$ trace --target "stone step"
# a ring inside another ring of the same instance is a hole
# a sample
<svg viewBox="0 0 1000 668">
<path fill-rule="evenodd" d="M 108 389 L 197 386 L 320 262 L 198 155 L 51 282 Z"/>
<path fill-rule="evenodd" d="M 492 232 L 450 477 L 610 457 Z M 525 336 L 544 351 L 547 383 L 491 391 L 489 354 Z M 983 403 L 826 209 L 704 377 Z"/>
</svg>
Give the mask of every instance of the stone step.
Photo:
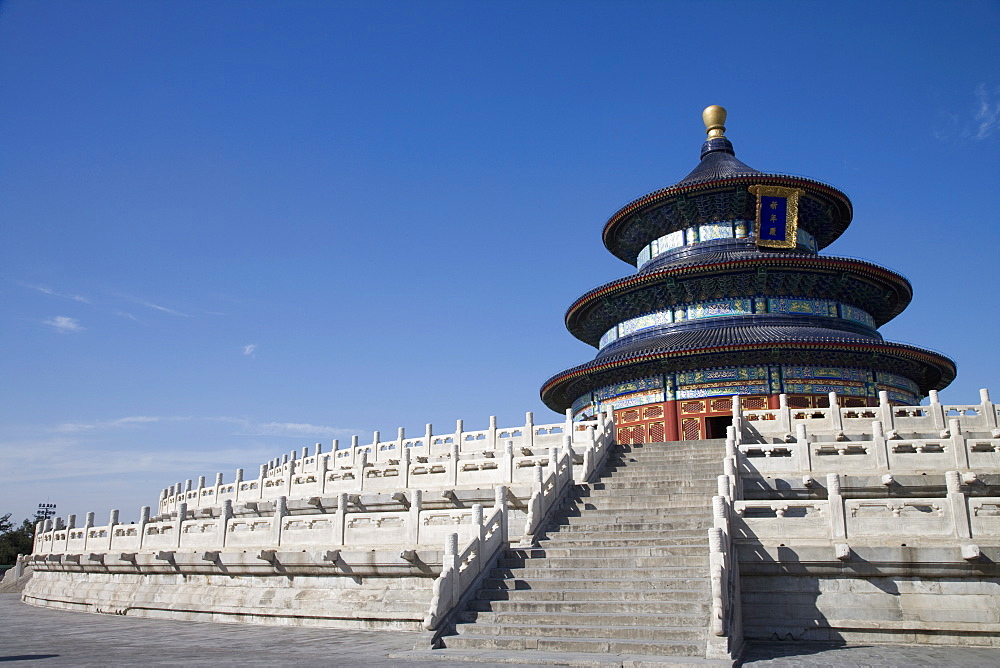
<svg viewBox="0 0 1000 668">
<path fill-rule="evenodd" d="M 703 581 L 691 580 L 684 580 L 691 588 L 657 589 L 576 589 L 559 587 L 551 589 L 506 589 L 496 588 L 480 589 L 478 596 L 480 601 L 524 601 L 547 602 L 561 601 L 566 602 L 591 601 L 640 603 L 654 601 L 680 602 L 684 601 L 707 602 L 710 597 L 710 587 L 707 579 Z M 604 583 L 609 586 L 621 586 L 617 583 Z"/>
<path fill-rule="evenodd" d="M 589 601 L 555 601 L 478 599 L 472 602 L 471 610 L 478 612 L 507 613 L 597 614 L 656 614 L 695 615 L 701 623 L 710 610 L 710 602 L 706 600 L 664 600 L 636 601 L 632 600 L 614 601 L 593 600 Z"/>
<path fill-rule="evenodd" d="M 678 517 L 648 521 L 637 521 L 633 518 L 622 516 L 616 516 L 617 522 L 610 522 L 608 517 L 594 518 L 576 516 L 566 517 L 557 521 L 555 525 L 559 533 L 585 533 L 604 534 L 609 533 L 626 534 L 650 532 L 661 533 L 673 530 L 691 531 L 711 528 L 713 523 L 710 517 L 693 516 L 689 518 Z"/>
<path fill-rule="evenodd" d="M 617 613 L 596 611 L 587 612 L 529 611 L 512 611 L 496 612 L 469 610 L 461 612 L 459 616 L 460 623 L 471 623 L 495 626 L 513 625 L 534 627 L 538 632 L 526 632 L 527 635 L 563 635 L 565 629 L 583 623 L 591 625 L 598 625 L 603 629 L 600 636 L 605 637 L 637 637 L 630 631 L 623 636 L 616 635 L 618 629 L 638 626 L 647 627 L 663 627 L 677 629 L 690 629 L 700 633 L 707 622 L 708 610 L 697 610 L 667 613 L 626 611 Z"/>
<path fill-rule="evenodd" d="M 724 453 L 711 453 L 690 452 L 686 453 L 674 453 L 670 455 L 665 453 L 655 454 L 637 454 L 626 453 L 610 458 L 605 463 L 606 467 L 625 464 L 636 464 L 640 465 L 647 464 L 656 465 L 666 463 L 673 463 L 677 465 L 686 465 L 694 467 L 713 465 L 720 466 L 725 457 Z"/>
<path fill-rule="evenodd" d="M 446 647 L 450 650 L 470 649 L 475 650 L 493 649 L 522 651 L 531 650 L 558 652 L 578 652 L 598 655 L 605 654 L 622 654 L 651 655 L 651 657 L 698 657 L 704 654 L 704 642 L 661 640 L 657 641 L 635 640 L 625 640 L 587 639 L 560 637 L 536 637 L 492 635 L 469 632 L 461 635 L 451 636 L 444 639 Z M 612 665 L 620 666 L 622 662 L 618 661 Z M 646 665 L 656 665 L 664 662 L 657 662 Z M 570 665 L 581 665 L 573 661 Z"/>
<path fill-rule="evenodd" d="M 618 568 L 621 574 L 617 577 L 627 577 L 631 569 L 642 569 L 674 566 L 680 561 L 688 565 L 699 565 L 703 562 L 707 565 L 709 552 L 707 547 L 694 547 L 658 548 L 667 552 L 661 555 L 643 556 L 600 556 L 596 557 L 556 556 L 533 558 L 502 558 L 498 560 L 497 568 L 526 569 L 584 569 L 593 570 Z"/>
<path fill-rule="evenodd" d="M 586 538 L 574 538 L 556 532 L 539 541 L 539 548 L 544 549 L 557 548 L 600 548 L 656 546 L 706 543 L 706 531 L 687 532 L 671 535 L 665 535 L 660 532 L 649 532 L 655 534 L 648 537 L 634 537 L 628 538 L 612 537 L 606 538 L 592 537 L 588 534 Z"/>
<path fill-rule="evenodd" d="M 659 520 L 682 519 L 688 517 L 697 517 L 701 515 L 707 517 L 711 516 L 711 505 L 707 496 L 700 500 L 693 500 L 687 505 L 642 507 L 638 504 L 631 506 L 611 502 L 603 503 L 578 503 L 565 509 L 564 514 L 569 517 L 590 517 L 594 519 L 610 516 L 616 517 L 621 516 L 630 517 L 636 520 L 643 518 L 650 520 Z"/>
<path fill-rule="evenodd" d="M 711 480 L 688 485 L 671 480 L 633 481 L 614 480 L 608 477 L 603 478 L 601 482 L 592 483 L 576 486 L 585 488 L 580 493 L 586 493 L 592 491 L 617 492 L 624 490 L 635 490 L 653 493 L 672 493 L 680 489 L 685 491 L 704 490 L 708 492 L 718 489 L 717 475 Z"/>
<path fill-rule="evenodd" d="M 676 573 L 674 577 L 664 577 L 661 571 L 652 574 L 644 580 L 628 580 L 620 578 L 613 581 L 603 581 L 590 577 L 580 578 L 581 573 L 577 571 L 559 576 L 550 570 L 544 572 L 530 579 L 507 575 L 496 576 L 491 572 L 491 577 L 483 580 L 483 591 L 489 590 L 515 592 L 529 591 L 584 592 L 591 596 L 593 592 L 625 591 L 630 592 L 663 592 L 688 591 L 699 588 L 706 588 L 710 586 L 708 568 L 696 568 L 684 573 Z"/>
<path fill-rule="evenodd" d="M 455 629 L 460 636 L 466 633 L 481 635 L 526 636 L 538 636 L 592 639 L 597 638 L 621 640 L 628 639 L 653 641 L 672 640 L 700 640 L 707 636 L 704 628 L 684 625 L 675 627 L 661 624 L 659 618 L 667 616 L 633 616 L 633 623 L 613 626 L 599 622 L 606 616 L 598 615 L 587 616 L 577 615 L 571 620 L 564 620 L 552 626 L 531 622 L 520 623 L 510 622 L 493 624 L 483 623 L 457 623 Z M 642 620 L 647 617 L 653 622 L 649 625 L 643 625 Z M 585 620 L 591 623 L 585 626 L 578 622 Z M 462 613 L 472 615 L 491 613 Z M 703 627 L 706 622 L 699 622 Z"/>
<path fill-rule="evenodd" d="M 600 547 L 604 542 L 609 547 L 616 547 L 616 543 L 620 543 L 626 546 L 647 544 L 650 540 L 658 544 L 662 542 L 670 542 L 677 538 L 700 538 L 708 535 L 708 529 L 695 528 L 697 529 L 686 528 L 649 531 L 568 531 L 568 526 L 564 525 L 557 530 L 548 532 L 539 542 L 537 546 L 543 548 L 547 545 L 572 547 L 576 545 L 583 547 Z"/>
<path fill-rule="evenodd" d="M 655 578 L 700 578 L 708 575 L 708 556 L 703 557 L 690 557 L 683 560 L 686 566 L 662 565 L 663 559 L 658 559 L 656 563 L 640 567 L 593 567 L 583 574 L 578 566 L 557 568 L 532 565 L 523 567 L 494 567 L 489 574 L 490 578 L 528 580 L 545 578 L 554 579 L 564 578 L 569 579 L 583 575 L 594 580 L 604 580 L 601 586 L 606 586 L 610 583 L 617 585 L 626 580 L 651 580 Z M 677 560 L 665 560 L 669 563 L 677 563 Z"/>
<path fill-rule="evenodd" d="M 627 511 L 632 510 L 644 512 L 659 510 L 677 512 L 682 510 L 706 512 L 711 506 L 712 495 L 704 494 L 692 494 L 688 495 L 678 495 L 668 501 L 642 500 L 637 500 L 630 503 L 624 498 L 612 496 L 600 497 L 585 497 L 574 502 L 578 510 L 620 510 Z"/>
<path fill-rule="evenodd" d="M 582 488 L 578 487 L 570 492 L 570 496 L 578 497 L 615 495 L 628 496 L 671 496 L 679 494 L 702 494 L 713 495 L 717 493 L 718 487 L 718 481 L 700 482 L 696 485 L 687 485 L 655 480 L 639 481 L 617 480 L 606 477 L 602 483 L 592 483 L 589 488 Z"/>
<path fill-rule="evenodd" d="M 501 565 L 511 565 L 512 560 L 524 563 L 542 560 L 557 566 L 565 559 L 586 559 L 590 560 L 627 559 L 662 557 L 672 558 L 708 554 L 708 542 L 707 537 L 699 543 L 676 545 L 664 545 L 617 547 L 551 547 L 547 546 L 530 549 L 509 550 L 500 560 Z"/>
</svg>

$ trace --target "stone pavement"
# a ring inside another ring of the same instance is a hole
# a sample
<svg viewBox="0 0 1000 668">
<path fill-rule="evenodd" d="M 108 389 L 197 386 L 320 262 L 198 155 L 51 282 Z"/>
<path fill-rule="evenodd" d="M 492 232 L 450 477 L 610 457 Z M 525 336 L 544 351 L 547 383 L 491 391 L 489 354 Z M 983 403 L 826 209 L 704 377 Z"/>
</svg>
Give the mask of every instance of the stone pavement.
<svg viewBox="0 0 1000 668">
<path fill-rule="evenodd" d="M 303 666 L 427 666 L 432 664 L 407 658 L 389 658 L 412 650 L 417 633 L 388 631 L 363 631 L 221 624 L 167 620 L 153 620 L 44 609 L 22 604 L 17 594 L 0 594 L 0 662 L 33 666 L 56 665 L 91 666 L 127 665 L 244 666 L 282 665 Z M 812 643 L 756 643 L 747 648 L 744 666 L 789 668 L 821 666 L 842 667 L 865 666 L 1000 666 L 1000 651 L 984 648 L 889 646 L 834 647 Z M 573 657 L 547 654 L 546 664 L 574 665 Z M 447 666 L 497 667 L 503 663 L 447 662 Z"/>
</svg>

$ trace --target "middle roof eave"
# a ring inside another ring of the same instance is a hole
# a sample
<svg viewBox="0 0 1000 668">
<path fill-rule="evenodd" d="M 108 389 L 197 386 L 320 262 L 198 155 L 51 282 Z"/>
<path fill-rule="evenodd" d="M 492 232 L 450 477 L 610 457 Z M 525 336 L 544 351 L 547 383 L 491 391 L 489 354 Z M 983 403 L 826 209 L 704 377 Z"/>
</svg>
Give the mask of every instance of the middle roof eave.
<svg viewBox="0 0 1000 668">
<path fill-rule="evenodd" d="M 756 253 L 752 255 L 706 263 L 694 258 L 689 263 L 651 272 L 624 277 L 595 288 L 581 296 L 570 306 L 565 315 L 566 328 L 578 339 L 596 347 L 603 333 L 623 320 L 691 300 L 684 297 L 672 298 L 671 293 L 690 294 L 679 285 L 724 277 L 744 276 L 747 281 L 767 280 L 768 271 L 773 281 L 780 275 L 822 274 L 835 288 L 827 288 L 827 294 L 814 295 L 780 294 L 768 290 L 768 286 L 749 285 L 739 294 L 707 294 L 704 299 L 785 296 L 824 298 L 838 298 L 860 308 L 867 307 L 879 327 L 903 311 L 912 297 L 912 289 L 905 277 L 881 266 L 863 260 L 807 254 Z M 859 281 L 878 293 L 865 298 L 855 287 Z M 704 288 L 719 289 L 716 281 Z"/>
</svg>

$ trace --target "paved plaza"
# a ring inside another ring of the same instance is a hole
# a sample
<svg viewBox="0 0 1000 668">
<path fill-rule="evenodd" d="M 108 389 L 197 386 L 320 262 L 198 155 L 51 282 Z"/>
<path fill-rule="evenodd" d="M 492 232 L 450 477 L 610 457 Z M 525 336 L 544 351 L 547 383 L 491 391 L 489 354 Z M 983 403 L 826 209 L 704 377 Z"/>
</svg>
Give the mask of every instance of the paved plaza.
<svg viewBox="0 0 1000 668">
<path fill-rule="evenodd" d="M 154 620 L 53 610 L 24 605 L 17 594 L 0 594 L 0 662 L 28 666 L 62 665 L 83 666 L 136 665 L 233 666 L 291 665 L 312 666 L 425 666 L 434 665 L 409 654 L 418 634 L 405 632 L 314 629 Z M 1000 651 L 984 648 L 889 646 L 836 647 L 807 643 L 760 643 L 749 645 L 743 665 L 756 667 L 859 666 L 1000 666 Z M 538 665 L 617 665 L 607 657 L 538 654 Z M 474 666 L 480 668 L 509 664 L 509 656 L 483 654 L 474 661 L 448 661 L 447 666 Z"/>
</svg>

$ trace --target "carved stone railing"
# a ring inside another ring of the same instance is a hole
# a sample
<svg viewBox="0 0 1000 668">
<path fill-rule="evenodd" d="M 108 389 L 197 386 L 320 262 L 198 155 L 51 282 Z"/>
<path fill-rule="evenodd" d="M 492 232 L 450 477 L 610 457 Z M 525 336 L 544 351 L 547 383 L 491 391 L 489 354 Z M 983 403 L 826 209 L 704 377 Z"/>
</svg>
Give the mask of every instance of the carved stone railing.
<svg viewBox="0 0 1000 668">
<path fill-rule="evenodd" d="M 540 461 L 532 468 L 534 479 L 521 545 L 534 544 L 547 519 L 560 507 L 575 480 L 586 481 L 602 468 L 613 445 L 613 425 L 610 412 L 599 414 L 594 424 L 585 423 L 586 445 L 581 454 L 579 466 L 574 467 L 575 454 L 570 434 L 564 435 L 562 448 L 552 448 L 543 467 Z M 506 529 L 501 543 L 477 542 L 475 536 L 459 553 L 457 538 L 450 535 L 446 544 L 442 573 L 435 584 L 433 601 L 425 621 L 425 627 L 431 634 L 426 644 L 434 646 L 450 620 L 475 593 L 479 582 L 508 544 Z M 492 526 L 492 520 L 487 520 L 483 526 Z M 508 508 L 503 505 L 505 520 Z"/>
<path fill-rule="evenodd" d="M 966 550 L 978 551 L 973 542 L 980 539 L 993 545 L 1000 536 L 1000 496 L 969 495 L 976 482 L 970 475 L 965 478 L 968 483 L 963 490 L 963 476 L 957 471 L 947 471 L 945 475 L 946 491 L 944 496 L 892 496 L 876 497 L 868 493 L 861 496 L 844 496 L 840 474 L 832 473 L 826 476 L 826 499 L 788 499 L 744 500 L 734 502 L 735 517 L 733 523 L 734 536 L 739 539 L 768 542 L 789 540 L 828 541 L 838 544 L 838 557 L 849 558 L 847 541 L 880 542 L 920 539 L 923 543 L 960 544 Z M 887 486 L 894 482 L 889 475 L 884 481 Z"/>
<path fill-rule="evenodd" d="M 708 530 L 709 546 L 709 568 L 712 602 L 711 608 L 710 633 L 706 648 L 706 657 L 731 659 L 738 653 L 743 642 L 739 571 L 738 560 L 734 549 L 731 522 L 734 506 L 734 497 L 741 493 L 736 463 L 738 456 L 730 427 L 726 456 L 723 463 L 724 474 L 718 477 L 718 494 L 712 498 L 713 527 Z"/>
<path fill-rule="evenodd" d="M 482 488 L 533 482 L 533 466 L 546 463 L 550 448 L 561 446 L 567 436 L 571 440 L 578 477 L 583 474 L 583 457 L 596 440 L 613 440 L 613 423 L 602 414 L 597 420 L 535 425 L 529 412 L 524 426 L 497 429 L 495 418 L 491 418 L 489 430 L 465 431 L 460 420 L 454 433 L 434 436 L 428 424 L 426 435 L 418 438 L 406 438 L 402 428 L 394 441 L 381 441 L 377 431 L 371 444 L 359 446 L 357 436 L 346 448 L 323 452 L 319 443 L 312 455 L 306 447 L 299 456 L 297 450 L 261 465 L 257 478 L 244 479 L 244 470 L 238 468 L 234 482 L 224 483 L 222 473 L 216 474 L 213 485 L 204 477 L 172 485 L 161 492 L 158 508 L 160 514 L 174 512 L 183 502 L 189 509 L 219 507 L 226 501 L 241 502 L 275 499 L 281 496 L 291 499 L 407 489 Z"/>
<path fill-rule="evenodd" d="M 613 442 L 613 423 L 603 413 L 597 419 L 565 429 L 565 424 L 524 428 L 542 439 L 561 438 L 563 448 L 521 448 L 515 457 L 511 443 L 503 444 L 504 452 L 497 467 L 482 466 L 496 460 L 486 452 L 469 450 L 463 457 L 457 444 L 448 444 L 452 455 L 444 464 L 449 475 L 447 488 L 435 490 L 430 504 L 423 501 L 427 490 L 393 487 L 383 493 L 365 487 L 366 497 L 346 492 L 306 495 L 294 500 L 285 495 L 259 500 L 220 498 L 220 479 L 211 495 L 202 479 L 191 500 L 205 505 L 191 507 L 181 499 L 172 510 L 151 518 L 149 506 L 141 508 L 139 523 L 122 524 L 117 510 L 112 511 L 107 525 L 95 526 L 94 513 L 88 513 L 82 526 L 77 526 L 76 517 L 50 519 L 37 525 L 33 558 L 47 570 L 101 570 L 110 562 L 132 573 L 134 564 L 194 564 L 203 569 L 216 558 L 242 563 L 236 554 L 258 554 L 257 561 L 251 560 L 252 572 L 261 573 L 262 562 L 276 562 L 276 554 L 304 554 L 293 559 L 320 568 L 331 565 L 329 555 L 367 547 L 383 551 L 402 550 L 404 555 L 424 546 L 438 546 L 454 533 L 463 544 L 475 538 L 488 548 L 459 553 L 459 573 L 465 573 L 464 562 L 484 563 L 495 556 L 499 540 L 505 546 L 510 536 L 507 480 L 516 480 L 528 510 L 526 526 L 534 530 L 557 503 L 575 474 L 587 478 L 601 465 Z M 480 489 L 496 490 L 495 505 L 502 513 L 492 513 L 485 524 L 467 498 L 480 496 Z M 385 471 L 404 468 L 390 458 L 369 469 L 364 466 L 368 453 L 360 453 L 358 472 Z M 419 477 L 413 467 L 430 463 L 404 449 L 403 462 L 409 464 L 408 472 L 393 478 Z M 472 489 L 456 491 L 454 482 L 462 483 L 462 475 L 487 471 L 492 480 L 469 479 Z M 309 459 L 322 470 L 324 459 L 306 457 L 302 469 L 289 465 L 286 476 L 308 475 Z M 490 440 L 478 432 L 463 432 L 469 443 Z M 287 486 L 290 478 L 263 474 L 260 481 L 280 481 Z M 464 576 L 456 580 L 463 586 L 468 582 Z M 500 520 L 499 533 L 493 526 Z M 209 556 L 199 561 L 198 554 Z"/>
<path fill-rule="evenodd" d="M 742 462 L 744 471 L 758 473 L 890 471 L 900 473 L 915 473 L 955 468 L 963 470 L 976 469 L 1000 470 L 1000 428 L 987 426 L 989 416 L 996 413 L 984 389 L 984 403 L 976 407 L 976 415 L 948 417 L 950 413 L 973 409 L 965 406 L 951 407 L 933 403 L 929 406 L 907 407 L 883 405 L 871 408 L 839 408 L 835 392 L 830 394 L 831 409 L 810 409 L 806 412 L 819 418 L 796 420 L 794 411 L 787 408 L 763 411 L 741 411 L 734 400 L 734 423 L 736 439 L 744 458 Z M 908 421 L 906 429 L 888 428 L 882 420 L 871 417 L 888 419 L 890 425 L 899 425 L 901 421 Z M 790 423 L 792 431 L 785 431 L 785 423 Z"/>
<path fill-rule="evenodd" d="M 733 402 L 734 417 L 738 424 L 738 441 L 754 443 L 777 443 L 796 440 L 799 426 L 805 425 L 810 434 L 832 435 L 869 432 L 873 420 L 879 422 L 888 436 L 898 433 L 936 434 L 946 430 L 953 432 L 991 432 L 1000 429 L 1000 406 L 991 402 L 988 390 L 982 389 L 980 393 L 981 403 L 972 405 L 945 405 L 940 403 L 936 391 L 930 391 L 930 404 L 926 406 L 903 406 L 890 404 L 887 392 L 879 392 L 879 405 L 874 407 L 841 407 L 836 393 L 829 393 L 829 406 L 825 408 L 789 408 L 786 395 L 779 395 L 780 407 L 776 409 L 754 410 L 742 410 L 738 401 Z M 1000 438 L 1000 432 L 992 437 Z"/>
<path fill-rule="evenodd" d="M 434 583 L 431 602 L 424 623 L 425 630 L 432 631 L 438 629 L 445 617 L 459 606 L 468 595 L 474 594 L 475 587 L 492 565 L 498 555 L 507 546 L 507 538 L 505 534 L 507 507 L 505 488 L 497 488 L 496 502 L 488 517 L 483 519 L 483 506 L 477 504 L 473 508 L 473 526 L 479 530 L 459 551 L 459 534 L 451 533 L 446 537 L 441 573 Z"/>
</svg>

